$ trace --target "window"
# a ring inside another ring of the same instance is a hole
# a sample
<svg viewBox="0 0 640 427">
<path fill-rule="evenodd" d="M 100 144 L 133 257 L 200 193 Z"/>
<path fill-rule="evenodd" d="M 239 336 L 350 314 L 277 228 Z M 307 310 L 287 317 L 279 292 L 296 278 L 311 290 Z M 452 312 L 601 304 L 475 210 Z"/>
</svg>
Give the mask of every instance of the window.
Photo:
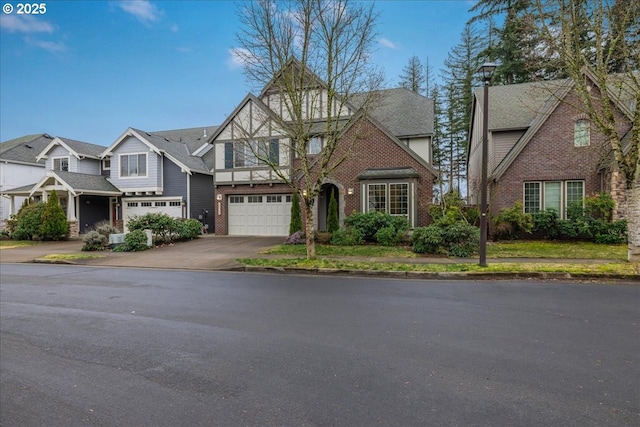
<svg viewBox="0 0 640 427">
<path fill-rule="evenodd" d="M 53 158 L 53 170 L 60 171 L 68 171 L 69 169 L 69 158 L 67 157 L 61 157 L 57 158 Z"/>
<path fill-rule="evenodd" d="M 262 203 L 263 200 L 262 196 L 248 196 L 248 203 Z"/>
<path fill-rule="evenodd" d="M 127 205 L 127 207 L 138 207 L 138 203 L 136 202 L 128 202 Z"/>
<path fill-rule="evenodd" d="M 575 204 L 579 204 L 582 205 L 584 201 L 584 181 L 568 181 L 566 184 L 566 192 L 567 208 Z"/>
<path fill-rule="evenodd" d="M 286 203 L 291 203 L 292 201 L 292 197 L 291 195 L 287 195 L 285 198 Z"/>
<path fill-rule="evenodd" d="M 229 199 L 229 203 L 244 203 L 244 196 L 230 196 Z"/>
<path fill-rule="evenodd" d="M 225 143 L 225 169 L 263 166 L 268 162 L 277 165 L 279 164 L 279 139 L 264 140 L 245 142 L 229 142 Z"/>
<path fill-rule="evenodd" d="M 368 184 L 367 188 L 368 204 L 368 211 L 376 211 L 388 213 L 397 216 L 409 216 L 409 183 L 377 183 L 375 184 Z"/>
<path fill-rule="evenodd" d="M 577 147 L 590 146 L 590 122 L 585 119 L 580 119 L 575 122 L 574 127 L 574 146 Z"/>
<path fill-rule="evenodd" d="M 576 203 L 583 204 L 584 194 L 584 181 L 549 181 L 545 182 L 524 182 L 524 213 L 535 213 L 541 210 L 555 210 L 560 218 L 567 219 L 567 208 Z"/>
<path fill-rule="evenodd" d="M 120 163 L 120 177 L 146 177 L 147 173 L 147 154 L 132 154 L 130 155 L 119 155 Z"/>
<path fill-rule="evenodd" d="M 140 206 L 143 207 L 150 207 L 152 206 L 152 202 L 140 202 Z"/>
<path fill-rule="evenodd" d="M 104 171 L 112 169 L 111 168 L 111 159 L 109 158 L 102 160 L 102 168 Z"/>
<path fill-rule="evenodd" d="M 155 202 L 155 206 L 158 207 L 166 207 L 166 202 L 164 201 L 157 201 L 159 202 Z"/>
<path fill-rule="evenodd" d="M 267 198 L 266 202 L 269 203 L 281 203 L 282 201 L 282 196 L 278 195 L 268 195 Z"/>
<path fill-rule="evenodd" d="M 307 149 L 307 153 L 311 155 L 318 154 L 322 149 L 322 138 L 320 137 L 314 137 L 310 139 Z"/>
<path fill-rule="evenodd" d="M 169 204 L 169 206 L 174 207 L 181 206 L 182 204 L 182 202 L 178 201 L 170 201 Z"/>
<path fill-rule="evenodd" d="M 368 184 L 368 211 L 375 211 L 386 212 L 387 207 L 386 202 L 386 184 Z"/>
<path fill-rule="evenodd" d="M 524 184 L 524 213 L 534 213 L 540 210 L 541 206 L 540 193 L 540 182 L 529 182 Z"/>
</svg>

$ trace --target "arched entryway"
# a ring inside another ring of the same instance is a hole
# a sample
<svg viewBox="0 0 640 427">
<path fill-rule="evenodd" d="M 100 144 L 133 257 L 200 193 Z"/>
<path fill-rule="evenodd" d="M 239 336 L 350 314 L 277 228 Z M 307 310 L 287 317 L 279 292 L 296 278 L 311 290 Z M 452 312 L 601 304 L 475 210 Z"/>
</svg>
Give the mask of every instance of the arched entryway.
<svg viewBox="0 0 640 427">
<path fill-rule="evenodd" d="M 326 183 L 322 185 L 321 190 L 318 196 L 317 213 L 318 211 L 317 226 L 318 231 L 327 231 L 327 221 L 329 210 L 329 205 L 332 189 L 335 198 L 338 205 L 338 214 L 340 211 L 340 197 L 339 190 L 337 186 L 331 183 Z"/>
</svg>

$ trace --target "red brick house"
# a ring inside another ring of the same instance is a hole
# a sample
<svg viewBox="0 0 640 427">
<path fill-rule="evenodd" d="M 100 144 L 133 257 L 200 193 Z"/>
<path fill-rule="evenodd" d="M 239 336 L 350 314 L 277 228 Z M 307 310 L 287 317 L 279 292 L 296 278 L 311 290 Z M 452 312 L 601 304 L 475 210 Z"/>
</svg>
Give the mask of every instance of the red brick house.
<svg viewBox="0 0 640 427">
<path fill-rule="evenodd" d="M 325 179 L 314 206 L 315 230 L 326 230 L 329 199 L 332 189 L 337 201 L 340 222 L 352 212 L 382 211 L 395 215 L 406 216 L 413 227 L 427 225 L 427 207 L 432 201 L 432 188 L 437 173 L 430 163 L 433 128 L 433 100 L 402 88 L 379 91 L 379 100 L 367 115 L 353 105 L 334 107 L 341 118 L 349 119 L 350 124 L 341 130 L 340 144 L 335 154 L 338 158 L 347 147 L 352 147 L 348 158 Z M 213 156 L 215 192 L 215 233 L 225 235 L 287 235 L 290 221 L 292 190 L 270 167 L 255 157 L 256 146 L 274 163 L 280 166 L 280 172 L 295 182 L 301 178 L 294 175 L 299 161 L 293 153 L 287 137 L 278 130 L 278 121 L 286 112 L 282 98 L 267 85 L 258 97 L 250 93 L 211 137 L 209 141 L 214 147 L 207 156 Z M 325 147 L 321 130 L 312 139 L 308 153 L 310 160 Z M 329 108 L 326 95 L 319 84 L 310 97 Z M 320 129 L 324 118 L 322 110 L 315 110 L 311 121 Z M 350 146 L 357 132 L 358 140 Z M 253 144 L 254 150 L 246 144 Z"/>
<path fill-rule="evenodd" d="M 579 107 L 582 103 L 570 79 L 489 87 L 488 161 L 489 215 L 497 215 L 502 208 L 511 207 L 516 202 L 522 202 L 525 213 L 533 213 L 540 210 L 555 209 L 561 218 L 566 218 L 566 209 L 571 203 L 583 201 L 584 197 L 601 192 L 609 192 L 621 202 L 624 197 L 624 186 L 610 173 L 605 161 L 611 150 L 609 143 Z M 467 156 L 469 197 L 471 204 L 479 204 L 482 158 L 483 89 L 477 89 L 474 94 L 472 109 L 472 120 Z M 632 123 L 626 99 L 617 99 L 616 114 L 617 132 L 623 139 L 630 138 Z M 594 83 L 591 90 L 599 91 Z M 623 212 L 617 212 L 617 217 L 623 216 Z"/>
</svg>

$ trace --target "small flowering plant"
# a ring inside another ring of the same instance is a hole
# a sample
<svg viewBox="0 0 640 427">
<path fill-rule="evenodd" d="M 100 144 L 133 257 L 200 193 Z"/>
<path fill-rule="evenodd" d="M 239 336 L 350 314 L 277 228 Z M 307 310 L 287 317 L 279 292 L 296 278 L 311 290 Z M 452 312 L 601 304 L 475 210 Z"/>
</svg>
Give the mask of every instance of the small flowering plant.
<svg viewBox="0 0 640 427">
<path fill-rule="evenodd" d="M 303 231 L 297 231 L 286 239 L 285 244 L 289 244 L 293 245 L 298 244 L 305 244 L 306 242 L 306 237 Z"/>
</svg>

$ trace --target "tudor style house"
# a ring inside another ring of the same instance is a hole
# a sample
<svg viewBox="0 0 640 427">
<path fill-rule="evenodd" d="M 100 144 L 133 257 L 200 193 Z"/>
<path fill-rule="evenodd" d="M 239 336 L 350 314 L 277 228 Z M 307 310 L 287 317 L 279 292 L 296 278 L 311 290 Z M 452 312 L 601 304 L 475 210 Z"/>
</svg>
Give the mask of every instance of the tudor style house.
<svg viewBox="0 0 640 427">
<path fill-rule="evenodd" d="M 403 88 L 380 91 L 378 101 L 366 115 L 357 105 L 338 106 L 329 104 L 323 81 L 318 83 L 306 93 L 307 103 L 316 102 L 324 107 L 313 110 L 313 117 L 308 118 L 314 129 L 322 129 L 330 108 L 340 119 L 351 122 L 342 131 L 336 154 L 339 158 L 349 146 L 351 150 L 345 161 L 326 177 L 314 205 L 315 230 L 326 230 L 330 194 L 333 190 L 337 201 L 340 221 L 353 212 L 381 211 L 396 215 L 406 216 L 412 226 L 427 225 L 427 206 L 432 203 L 432 188 L 437 173 L 431 165 L 431 143 L 433 131 L 433 101 Z M 215 222 L 216 234 L 247 235 L 287 235 L 289 229 L 292 191 L 275 172 L 254 154 L 259 149 L 272 164 L 279 167 L 279 173 L 295 182 L 302 178 L 295 173 L 299 161 L 296 157 L 287 137 L 279 128 L 278 123 L 287 117 L 286 100 L 271 81 L 258 96 L 249 93 L 210 138 L 213 148 L 216 195 Z M 318 130 L 312 137 L 308 152 L 310 160 L 323 149 L 325 140 L 322 131 Z M 247 144 L 254 144 L 253 150 Z"/>
<path fill-rule="evenodd" d="M 496 216 L 502 208 L 511 207 L 516 202 L 522 202 L 525 213 L 532 213 L 542 210 L 555 209 L 561 218 L 566 218 L 567 207 L 575 202 L 582 203 L 584 197 L 601 192 L 610 192 L 619 202 L 624 200 L 624 188 L 617 175 L 611 174 L 609 165 L 606 161 L 611 149 L 605 138 L 579 107 L 582 103 L 570 79 L 489 87 L 488 156 L 487 162 L 489 199 L 489 213 Z M 472 109 L 472 120 L 467 156 L 469 196 L 471 204 L 479 204 L 482 160 L 483 90 L 478 88 L 474 94 Z M 632 99 L 622 96 L 615 99 L 617 131 L 624 141 L 631 138 Z M 597 85 L 592 83 L 591 91 L 599 91 Z M 624 212 L 618 211 L 617 217 L 623 216 Z"/>
<path fill-rule="evenodd" d="M 1 190 L 3 198 L 9 200 L 9 214 L 17 212 L 22 199 L 30 197 L 44 201 L 55 188 L 70 225 L 70 237 L 87 232 L 95 223 L 107 219 L 120 229 L 126 229 L 126 221 L 133 216 L 153 212 L 161 212 L 177 218 L 197 218 L 208 228 L 213 228 L 213 176 L 208 163 L 203 159 L 212 147 L 204 141 L 215 127 L 149 133 L 129 127 L 109 148 L 66 138 L 42 136 L 36 140 L 44 139 L 47 144 L 37 149 L 34 140 L 17 139 L 0 144 L 4 153 L 5 144 L 12 147 L 13 157 L 20 157 L 14 153 L 21 152 L 22 163 L 29 165 L 43 165 L 25 172 L 24 180 L 29 179 L 31 184 Z"/>
</svg>

